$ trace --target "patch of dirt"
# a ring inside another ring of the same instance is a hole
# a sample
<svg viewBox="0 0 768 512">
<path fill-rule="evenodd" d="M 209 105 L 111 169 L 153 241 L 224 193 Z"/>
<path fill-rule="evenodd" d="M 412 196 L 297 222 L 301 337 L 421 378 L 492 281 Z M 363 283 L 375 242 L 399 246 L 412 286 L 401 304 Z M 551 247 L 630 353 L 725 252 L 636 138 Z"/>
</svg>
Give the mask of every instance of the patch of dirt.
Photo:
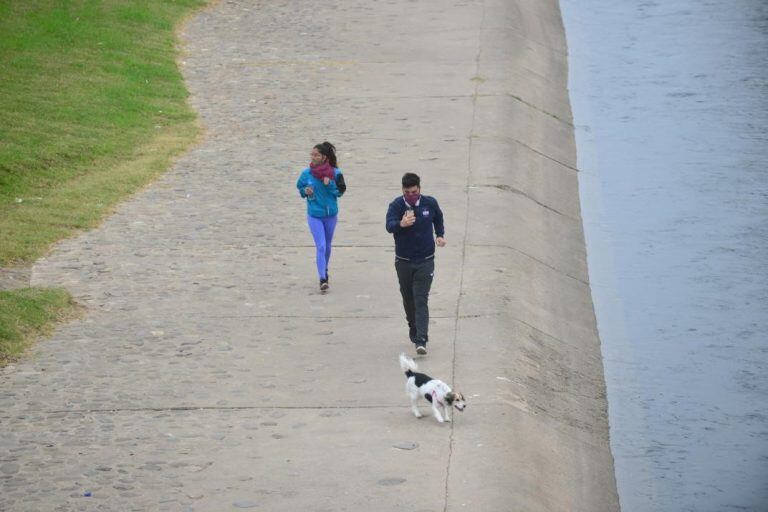
<svg viewBox="0 0 768 512">
<path fill-rule="evenodd" d="M 9 290 L 30 287 L 32 270 L 30 265 L 29 267 L 18 267 L 0 268 L 0 290 Z"/>
</svg>

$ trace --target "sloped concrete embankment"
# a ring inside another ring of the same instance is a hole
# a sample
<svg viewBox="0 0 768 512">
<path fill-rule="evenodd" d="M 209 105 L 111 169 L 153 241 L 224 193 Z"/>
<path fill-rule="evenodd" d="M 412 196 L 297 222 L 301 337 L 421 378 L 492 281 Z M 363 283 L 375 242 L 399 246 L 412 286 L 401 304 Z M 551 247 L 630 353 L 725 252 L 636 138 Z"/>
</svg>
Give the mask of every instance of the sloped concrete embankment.
<svg viewBox="0 0 768 512">
<path fill-rule="evenodd" d="M 579 204 L 575 145 L 567 88 L 567 50 L 557 2 L 487 2 L 470 145 L 467 228 L 456 345 L 456 381 L 472 390 L 484 390 L 482 425 L 464 437 L 454 436 L 454 465 L 471 469 L 452 479 L 454 495 L 462 504 L 472 500 L 474 489 L 492 489 L 497 493 L 492 506 L 507 510 L 619 510 L 609 445 L 607 414 L 601 356 L 590 292 Z M 477 450 L 488 450 L 490 458 L 478 457 Z"/>
</svg>

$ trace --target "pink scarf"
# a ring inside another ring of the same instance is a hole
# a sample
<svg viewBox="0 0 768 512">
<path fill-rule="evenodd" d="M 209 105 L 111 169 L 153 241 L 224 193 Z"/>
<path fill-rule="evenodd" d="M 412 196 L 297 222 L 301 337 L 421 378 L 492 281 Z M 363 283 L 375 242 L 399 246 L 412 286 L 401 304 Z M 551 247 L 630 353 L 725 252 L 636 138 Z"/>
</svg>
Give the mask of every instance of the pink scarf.
<svg viewBox="0 0 768 512">
<path fill-rule="evenodd" d="M 310 163 L 310 170 L 312 175 L 319 180 L 321 180 L 326 177 L 330 179 L 334 179 L 334 170 L 327 161 L 321 164 L 316 166 Z"/>
</svg>

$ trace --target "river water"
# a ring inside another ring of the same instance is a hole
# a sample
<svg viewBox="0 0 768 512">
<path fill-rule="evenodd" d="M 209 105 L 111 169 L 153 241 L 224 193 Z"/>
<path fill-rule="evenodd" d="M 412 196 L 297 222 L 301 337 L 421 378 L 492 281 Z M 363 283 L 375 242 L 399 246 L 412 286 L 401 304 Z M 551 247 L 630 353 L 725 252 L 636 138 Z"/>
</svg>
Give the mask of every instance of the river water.
<svg viewBox="0 0 768 512">
<path fill-rule="evenodd" d="M 560 0 L 569 46 L 569 85 L 576 129 L 581 196 L 592 286 L 606 372 L 612 445 L 623 512 L 674 511 L 768 511 L 768 0 Z"/>
</svg>

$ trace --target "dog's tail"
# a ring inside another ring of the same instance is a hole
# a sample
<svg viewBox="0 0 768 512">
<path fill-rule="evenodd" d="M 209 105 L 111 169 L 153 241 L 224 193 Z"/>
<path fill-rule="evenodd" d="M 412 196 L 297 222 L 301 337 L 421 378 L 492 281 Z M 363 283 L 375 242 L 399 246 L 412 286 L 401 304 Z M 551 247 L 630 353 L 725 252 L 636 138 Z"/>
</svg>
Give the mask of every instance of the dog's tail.
<svg viewBox="0 0 768 512">
<path fill-rule="evenodd" d="M 408 378 L 418 369 L 418 367 L 414 360 L 408 357 L 407 357 L 405 353 L 401 353 L 399 357 L 400 365 L 402 370 Z"/>
</svg>

